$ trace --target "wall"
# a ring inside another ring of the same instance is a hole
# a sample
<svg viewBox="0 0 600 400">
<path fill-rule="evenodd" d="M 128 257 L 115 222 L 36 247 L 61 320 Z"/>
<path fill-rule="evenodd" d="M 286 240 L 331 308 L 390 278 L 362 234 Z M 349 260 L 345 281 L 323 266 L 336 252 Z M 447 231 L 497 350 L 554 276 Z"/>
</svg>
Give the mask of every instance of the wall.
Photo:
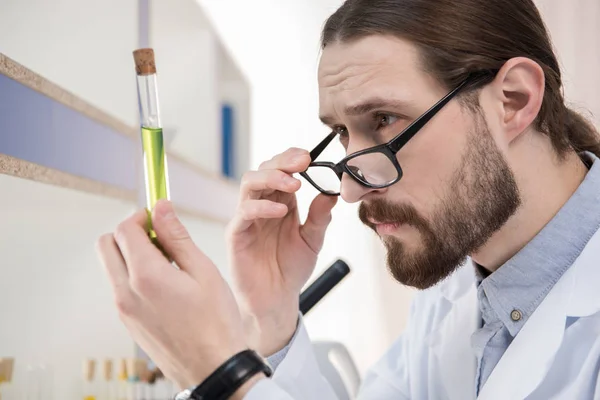
<svg viewBox="0 0 600 400">
<path fill-rule="evenodd" d="M 191 0 L 184 0 L 168 2 L 160 0 L 149 1 L 150 11 L 150 30 L 149 35 L 150 45 L 155 49 L 161 104 L 161 115 L 170 150 L 201 166 L 206 170 L 217 173 L 220 169 L 220 138 L 218 134 L 220 109 L 218 94 L 218 83 L 215 78 L 217 72 L 215 60 L 217 48 L 216 39 L 210 30 L 199 6 Z"/>
<path fill-rule="evenodd" d="M 568 1 L 554 0 L 537 0 L 536 3 L 551 33 L 551 37 L 559 56 L 559 60 L 563 73 L 563 80 L 565 87 L 565 96 L 570 105 L 575 109 L 582 112 L 593 120 L 600 127 L 600 2 L 593 0 L 572 0 Z"/>
<path fill-rule="evenodd" d="M 226 100 L 235 107 L 235 125 L 238 130 L 236 164 L 240 169 L 247 169 L 248 163 L 249 114 L 248 103 L 249 90 L 246 82 L 221 44 L 210 22 L 206 18 L 202 8 L 193 0 L 182 0 L 170 2 L 159 0 L 151 0 L 149 4 L 149 44 L 155 50 L 159 79 L 159 85 L 161 100 L 161 115 L 169 150 L 200 166 L 205 170 L 214 173 L 221 173 L 221 140 L 220 131 L 221 103 Z"/>
<path fill-rule="evenodd" d="M 100 234 L 110 230 L 133 209 L 133 205 L 0 175 L 2 194 L 0 201 L 0 253 L 2 257 L 0 291 L 0 354 L 16 356 L 15 383 L 31 386 L 31 382 L 24 382 L 27 364 L 45 364 L 50 368 L 54 391 L 43 398 L 72 399 L 81 396 L 81 362 L 84 357 L 128 357 L 133 355 L 133 343 L 120 322 L 113 306 L 111 293 L 94 251 L 94 242 Z M 48 2 L 36 0 L 2 0 L 0 15 L 0 51 L 105 111 L 132 125 L 137 121 L 137 108 L 131 51 L 137 44 L 137 7 L 135 1 L 80 2 L 72 0 Z M 3 135 L 20 133 L 2 131 Z M 22 392 L 16 399 L 25 398 Z"/>
<path fill-rule="evenodd" d="M 239 180 L 243 174 L 248 170 L 250 163 L 250 146 L 252 142 L 251 119 L 250 115 L 251 113 L 250 103 L 251 99 L 251 92 L 247 79 L 236 64 L 229 53 L 220 42 L 217 48 L 218 74 L 218 85 L 219 98 L 223 103 L 231 106 L 233 110 L 233 166 L 232 170 L 234 179 Z"/>
<path fill-rule="evenodd" d="M 58 0 L 50 2 L 41 0 L 1 0 L 0 5 L 0 51 L 6 55 L 103 110 L 131 125 L 137 124 L 138 118 L 134 65 L 131 53 L 138 43 L 137 0 L 110 0 L 99 2 L 86 2 L 71 0 Z"/>
<path fill-rule="evenodd" d="M 86 357 L 129 357 L 133 355 L 133 346 L 112 305 L 112 295 L 102 269 L 94 251 L 95 240 L 102 234 L 109 231 L 134 209 L 130 204 L 11 177 L 0 174 L 0 185 L 3 189 L 0 204 L 0 219 L 3 228 L 0 232 L 0 253 L 2 257 L 0 287 L 0 354 L 16 357 L 15 381 L 19 386 L 32 384 L 23 382 L 26 365 L 44 364 L 50 367 L 55 378 L 54 399 L 74 399 L 81 395 L 80 382 L 82 359 Z"/>
<path fill-rule="evenodd" d="M 31 381 L 26 381 L 25 370 L 28 364 L 45 364 L 51 372 L 54 392 L 43 395 L 44 400 L 81 398 L 81 362 L 85 357 L 117 358 L 134 356 L 135 347 L 117 315 L 108 284 L 94 250 L 94 241 L 103 233 L 110 231 L 135 209 L 135 204 L 123 202 L 0 175 L 0 257 L 0 356 L 16 356 L 15 382 L 19 386 L 31 386 Z M 0 52 L 132 126 L 138 124 L 138 111 L 132 51 L 138 47 L 138 0 L 87 2 L 71 0 L 44 1 L 40 0 L 0 0 Z M 227 275 L 223 224 L 204 221 L 196 218 L 183 217 L 193 238 Z M 161 103 L 178 105 L 178 90 L 169 91 L 169 80 L 158 84 L 167 93 L 161 94 Z M 211 124 L 201 119 L 207 137 L 213 131 L 212 140 L 219 141 L 217 115 Z M 215 96 L 214 90 L 210 96 L 182 100 L 195 101 L 198 110 L 209 109 L 202 104 Z M 189 114 L 172 116 L 167 107 L 167 120 L 176 120 L 190 125 Z M 188 83 L 185 73 L 167 67 L 168 75 L 183 79 L 182 85 Z M 196 160 L 203 160 L 203 150 L 212 157 L 219 153 L 213 149 L 197 148 Z M 2 399 L 24 399 L 24 393 L 11 393 Z M 0 135 L 17 135 L 21 132 L 0 132 Z M 207 169 L 213 162 L 205 158 Z M 180 18 L 187 10 L 178 9 Z M 198 9 L 191 0 L 189 4 Z"/>
</svg>

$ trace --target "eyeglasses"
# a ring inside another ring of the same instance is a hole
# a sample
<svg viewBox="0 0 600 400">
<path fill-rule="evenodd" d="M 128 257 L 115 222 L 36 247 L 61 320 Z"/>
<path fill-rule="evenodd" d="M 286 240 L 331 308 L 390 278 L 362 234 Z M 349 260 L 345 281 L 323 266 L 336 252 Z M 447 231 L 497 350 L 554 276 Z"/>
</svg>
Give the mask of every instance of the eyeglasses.
<svg viewBox="0 0 600 400">
<path fill-rule="evenodd" d="M 473 78 L 469 77 L 440 100 L 427 111 L 415 120 L 410 125 L 388 142 L 356 152 L 347 156 L 337 163 L 329 162 L 318 162 L 314 161 L 321 155 L 337 134 L 336 130 L 332 132 L 310 152 L 311 162 L 307 170 L 299 174 L 323 194 L 334 196 L 340 195 L 342 175 L 346 173 L 362 186 L 377 189 L 388 187 L 398 182 L 404 174 L 396 156 L 399 150 L 437 114 L 467 83 L 472 82 Z"/>
</svg>

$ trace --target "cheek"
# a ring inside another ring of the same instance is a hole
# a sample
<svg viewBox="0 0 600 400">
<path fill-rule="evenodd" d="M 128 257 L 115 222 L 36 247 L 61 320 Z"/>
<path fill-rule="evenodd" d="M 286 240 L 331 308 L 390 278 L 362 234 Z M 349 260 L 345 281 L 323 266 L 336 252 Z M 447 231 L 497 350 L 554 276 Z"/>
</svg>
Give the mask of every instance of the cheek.
<svg viewBox="0 0 600 400">
<path fill-rule="evenodd" d="M 462 118 L 456 117 L 438 121 L 434 124 L 427 126 L 412 139 L 397 155 L 403 170 L 403 177 L 397 188 L 404 192 L 404 196 L 408 195 L 412 204 L 425 216 L 431 216 L 435 209 L 445 197 L 449 196 L 448 188 L 455 172 L 460 166 L 466 145 L 468 128 L 466 123 Z"/>
</svg>

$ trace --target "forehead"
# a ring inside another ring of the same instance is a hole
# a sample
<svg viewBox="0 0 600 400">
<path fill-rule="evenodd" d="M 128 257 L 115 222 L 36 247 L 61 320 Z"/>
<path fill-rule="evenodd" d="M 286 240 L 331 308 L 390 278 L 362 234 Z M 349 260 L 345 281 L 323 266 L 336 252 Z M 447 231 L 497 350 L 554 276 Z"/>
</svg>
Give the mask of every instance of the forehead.
<svg viewBox="0 0 600 400">
<path fill-rule="evenodd" d="M 392 97 L 396 100 L 408 102 L 415 102 L 417 97 L 428 91 L 435 91 L 436 85 L 432 78 L 424 72 L 420 64 L 418 49 L 408 41 L 391 36 L 373 35 L 346 43 L 332 43 L 324 49 L 320 60 L 318 74 L 320 109 L 321 115 L 328 115 L 369 98 L 376 97 L 385 98 Z"/>
</svg>

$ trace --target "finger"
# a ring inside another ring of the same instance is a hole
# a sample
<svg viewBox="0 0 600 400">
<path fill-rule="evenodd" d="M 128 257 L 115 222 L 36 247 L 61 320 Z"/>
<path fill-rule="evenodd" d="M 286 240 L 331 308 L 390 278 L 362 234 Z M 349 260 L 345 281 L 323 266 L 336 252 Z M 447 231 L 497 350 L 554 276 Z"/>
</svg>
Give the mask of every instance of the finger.
<svg viewBox="0 0 600 400">
<path fill-rule="evenodd" d="M 253 222 L 259 219 L 271 219 L 282 218 L 288 213 L 288 208 L 286 205 L 276 202 L 264 199 L 258 200 L 247 200 L 238 207 L 238 211 L 236 215 L 233 219 L 230 225 L 230 233 L 234 234 L 242 232 L 246 230 L 251 226 Z"/>
<path fill-rule="evenodd" d="M 311 161 L 309 152 L 307 150 L 296 148 L 292 148 L 282 153 L 277 155 L 270 160 L 261 164 L 258 170 L 268 170 L 272 169 L 279 170 L 289 173 L 295 173 L 305 171 L 308 167 Z"/>
<path fill-rule="evenodd" d="M 136 297 L 130 285 L 129 276 L 126 264 L 112 234 L 105 234 L 96 242 L 96 250 L 107 273 L 114 295 L 117 308 L 120 314 L 126 316 L 134 312 L 136 305 Z"/>
<path fill-rule="evenodd" d="M 300 230 L 300 233 L 307 245 L 316 253 L 320 252 L 324 239 L 326 230 L 332 218 L 331 212 L 337 201 L 338 197 L 321 194 L 315 198 L 311 204 L 306 221 Z"/>
<path fill-rule="evenodd" d="M 126 264 L 112 234 L 107 234 L 100 237 L 96 243 L 96 250 L 108 276 L 110 282 L 115 292 L 129 289 L 129 276 Z"/>
<path fill-rule="evenodd" d="M 114 234 L 114 239 L 125 261 L 131 276 L 135 276 L 137 269 L 141 263 L 145 269 L 148 260 L 156 256 L 157 249 L 151 242 L 148 235 L 148 215 L 146 210 L 140 210 L 119 224 Z"/>
<path fill-rule="evenodd" d="M 253 198 L 259 198 L 261 192 L 269 190 L 278 191 L 289 193 L 294 193 L 300 188 L 301 184 L 299 180 L 280 170 L 259 170 L 248 172 L 243 176 L 240 187 L 240 197 L 243 201 L 250 196 Z"/>
<path fill-rule="evenodd" d="M 171 202 L 164 200 L 160 200 L 154 208 L 152 217 L 153 227 L 157 234 L 159 242 L 164 249 L 182 270 L 186 272 L 199 282 L 201 278 L 203 268 L 207 263 L 212 264 L 212 262 L 194 243 L 188 231 L 176 215 Z"/>
</svg>

